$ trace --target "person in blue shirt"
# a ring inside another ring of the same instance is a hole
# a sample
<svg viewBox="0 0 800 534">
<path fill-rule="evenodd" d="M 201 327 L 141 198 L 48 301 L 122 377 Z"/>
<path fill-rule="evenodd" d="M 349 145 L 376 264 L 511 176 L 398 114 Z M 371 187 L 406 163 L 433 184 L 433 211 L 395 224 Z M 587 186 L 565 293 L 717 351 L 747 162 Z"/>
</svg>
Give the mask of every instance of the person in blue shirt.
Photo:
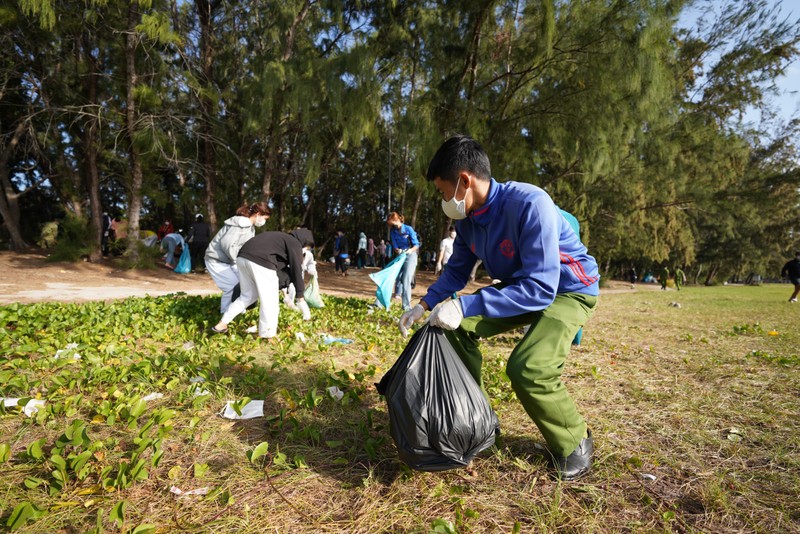
<svg viewBox="0 0 800 534">
<path fill-rule="evenodd" d="M 449 139 L 439 148 L 429 165 L 427 175 L 442 196 L 442 209 L 447 216 L 455 220 L 457 233 L 447 270 L 430 287 L 420 303 L 401 316 L 400 329 L 403 335 L 431 309 L 429 324 L 444 329 L 449 340 L 475 379 L 480 385 L 482 357 L 478 340 L 523 327 L 531 326 L 510 355 L 506 371 L 517 397 L 545 438 L 556 476 L 564 480 L 578 479 L 589 471 L 593 449 L 592 435 L 561 380 L 561 374 L 573 338 L 593 312 L 599 292 L 598 265 L 545 190 L 529 184 L 514 182 L 499 183 L 492 178 L 488 156 L 476 141 L 466 136 L 457 136 Z M 499 281 L 471 295 L 455 296 L 467 283 L 473 266 L 479 258 L 492 278 Z"/>
<path fill-rule="evenodd" d="M 403 216 L 395 212 L 391 212 L 387 218 L 387 223 L 390 228 L 390 244 L 395 254 L 407 253 L 404 264 L 398 275 L 398 284 L 397 291 L 400 295 L 403 309 L 407 311 L 411 309 L 412 284 L 417 266 L 420 243 L 416 231 L 409 225 L 405 224 Z"/>
</svg>

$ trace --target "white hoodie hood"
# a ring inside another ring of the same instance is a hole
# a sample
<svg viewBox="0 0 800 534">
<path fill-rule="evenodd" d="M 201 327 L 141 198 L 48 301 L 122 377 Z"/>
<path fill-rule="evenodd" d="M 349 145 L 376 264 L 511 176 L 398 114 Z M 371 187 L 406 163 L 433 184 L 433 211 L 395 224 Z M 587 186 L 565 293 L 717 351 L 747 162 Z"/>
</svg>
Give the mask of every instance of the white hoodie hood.
<svg viewBox="0 0 800 534">
<path fill-rule="evenodd" d="M 229 226 L 233 226 L 237 227 L 246 228 L 253 226 L 253 224 L 249 217 L 241 216 L 237 215 L 225 220 L 224 224 Z"/>
</svg>

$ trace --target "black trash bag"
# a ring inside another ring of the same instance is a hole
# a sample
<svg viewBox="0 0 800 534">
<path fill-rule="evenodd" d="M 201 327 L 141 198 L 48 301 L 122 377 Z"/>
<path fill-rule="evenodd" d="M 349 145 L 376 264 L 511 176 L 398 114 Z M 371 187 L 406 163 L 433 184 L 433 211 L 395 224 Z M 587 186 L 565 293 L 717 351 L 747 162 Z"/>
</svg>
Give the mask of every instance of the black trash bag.
<svg viewBox="0 0 800 534">
<path fill-rule="evenodd" d="M 390 432 L 398 450 L 400 459 L 413 469 L 424 471 L 440 471 L 467 466 L 476 455 L 492 445 L 499 427 L 498 419 L 484 394 L 449 342 L 441 329 L 426 324 L 416 332 L 396 362 L 376 386 L 379 393 L 386 397 L 390 422 Z"/>
</svg>

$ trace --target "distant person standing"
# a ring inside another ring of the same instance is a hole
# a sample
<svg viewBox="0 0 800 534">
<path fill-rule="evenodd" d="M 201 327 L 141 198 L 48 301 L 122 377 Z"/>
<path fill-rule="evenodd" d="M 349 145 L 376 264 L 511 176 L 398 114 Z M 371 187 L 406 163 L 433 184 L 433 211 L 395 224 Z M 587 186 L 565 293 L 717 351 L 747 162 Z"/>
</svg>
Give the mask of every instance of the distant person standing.
<svg viewBox="0 0 800 534">
<path fill-rule="evenodd" d="M 196 214 L 195 220 L 190 229 L 187 240 L 188 241 L 191 255 L 192 271 L 205 271 L 204 256 L 206 250 L 211 239 L 211 229 L 209 225 L 204 222 L 204 218 L 202 214 Z"/>
<path fill-rule="evenodd" d="M 347 276 L 347 261 L 349 257 L 349 245 L 343 229 L 337 229 L 336 236 L 334 242 L 334 247 L 335 269 L 337 273 L 341 272 L 341 276 Z"/>
<path fill-rule="evenodd" d="M 800 250 L 796 254 L 795 258 L 787 262 L 783 267 L 781 273 L 781 278 L 788 278 L 794 286 L 794 290 L 789 300 L 790 303 L 795 303 L 800 292 Z"/>
<path fill-rule="evenodd" d="M 378 256 L 378 266 L 383 269 L 386 265 L 386 261 L 385 256 L 387 247 L 385 241 L 381 239 L 379 244 L 376 249 Z"/>
<path fill-rule="evenodd" d="M 637 282 L 638 277 L 637 276 L 637 271 L 636 271 L 635 267 L 631 267 L 631 268 L 628 273 L 630 283 L 633 285 Z"/>
<path fill-rule="evenodd" d="M 356 265 L 357 269 L 362 269 L 366 266 L 367 244 L 367 238 L 364 232 L 360 232 L 357 246 L 356 261 Z"/>
<path fill-rule="evenodd" d="M 666 291 L 668 282 L 669 276 L 669 270 L 667 266 L 664 266 L 662 270 L 660 275 L 659 280 L 661 284 L 661 289 Z"/>
<path fill-rule="evenodd" d="M 369 238 L 367 248 L 367 266 L 376 267 L 375 258 L 375 249 L 376 249 L 373 238 Z"/>
<path fill-rule="evenodd" d="M 165 219 L 164 223 L 158 228 L 157 235 L 159 242 L 168 234 L 176 232 L 175 231 L 174 227 L 169 219 Z"/>
<path fill-rule="evenodd" d="M 103 256 L 107 256 L 109 253 L 109 243 L 111 240 L 111 230 L 113 221 L 107 212 L 103 212 L 102 217 L 102 230 L 101 247 L 101 251 Z"/>
<path fill-rule="evenodd" d="M 453 245 L 456 235 L 455 227 L 449 226 L 448 235 L 441 241 L 439 251 L 437 263 L 436 262 L 435 274 L 440 274 L 444 269 L 449 259 L 453 252 Z"/>
<path fill-rule="evenodd" d="M 682 286 L 686 281 L 686 277 L 684 271 L 680 267 L 676 267 L 674 271 L 674 280 L 677 290 L 680 291 Z"/>
<path fill-rule="evenodd" d="M 420 244 L 416 231 L 409 225 L 405 224 L 403 216 L 395 212 L 391 212 L 387 218 L 387 224 L 391 227 L 390 236 L 392 249 L 395 254 L 406 253 L 404 263 L 398 275 L 398 292 L 401 296 L 403 309 L 406 311 L 411 309 L 412 284 L 418 263 L 418 255 Z"/>
</svg>

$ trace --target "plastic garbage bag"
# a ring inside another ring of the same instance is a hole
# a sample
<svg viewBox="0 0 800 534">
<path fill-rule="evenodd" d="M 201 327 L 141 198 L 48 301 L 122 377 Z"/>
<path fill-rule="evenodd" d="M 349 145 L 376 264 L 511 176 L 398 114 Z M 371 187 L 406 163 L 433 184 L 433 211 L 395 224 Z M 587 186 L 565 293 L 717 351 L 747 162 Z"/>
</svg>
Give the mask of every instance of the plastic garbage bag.
<svg viewBox="0 0 800 534">
<path fill-rule="evenodd" d="M 181 274 L 187 274 L 191 272 L 191 257 L 188 245 L 184 245 L 181 255 L 177 264 L 174 270 L 174 272 Z"/>
<path fill-rule="evenodd" d="M 492 445 L 499 430 L 498 419 L 481 389 L 460 359 L 441 329 L 426 324 L 416 332 L 396 362 L 377 385 L 378 392 L 386 397 L 390 422 L 390 432 L 397 447 L 400 459 L 411 468 L 423 471 L 439 471 L 467 466 L 478 453 Z"/>
<path fill-rule="evenodd" d="M 324 304 L 319 291 L 319 287 L 318 276 L 314 274 L 311 278 L 304 291 L 303 297 L 310 308 L 323 308 Z"/>
<path fill-rule="evenodd" d="M 399 273 L 403 266 L 407 254 L 404 252 L 400 254 L 383 269 L 375 273 L 368 274 L 370 278 L 377 286 L 376 295 L 378 303 L 386 309 L 390 309 L 392 295 L 394 291 L 395 282 Z"/>
</svg>

